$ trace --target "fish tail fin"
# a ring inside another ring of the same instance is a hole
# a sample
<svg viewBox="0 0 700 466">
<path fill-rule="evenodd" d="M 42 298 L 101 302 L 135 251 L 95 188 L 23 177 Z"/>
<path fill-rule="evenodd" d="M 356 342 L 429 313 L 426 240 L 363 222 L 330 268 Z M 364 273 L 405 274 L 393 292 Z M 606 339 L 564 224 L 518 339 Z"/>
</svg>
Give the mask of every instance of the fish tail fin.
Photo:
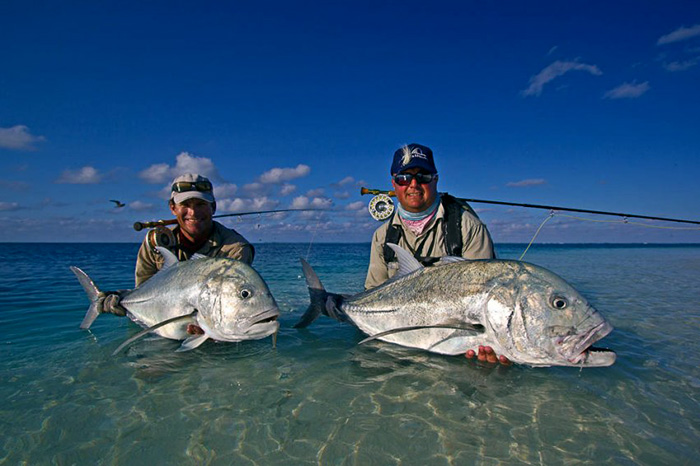
<svg viewBox="0 0 700 466">
<path fill-rule="evenodd" d="M 90 301 L 90 305 L 80 325 L 80 329 L 89 329 L 93 322 L 98 317 L 100 313 L 98 309 L 98 301 L 102 294 L 89 276 L 79 268 L 71 265 L 70 269 L 75 274 L 86 293 Z"/>
<path fill-rule="evenodd" d="M 310 304 L 306 312 L 294 326 L 294 328 L 305 328 L 315 320 L 319 315 L 323 314 L 341 321 L 345 320 L 339 308 L 342 297 L 326 291 L 320 280 L 310 265 L 302 258 L 301 262 L 310 296 Z M 328 306 L 334 308 L 329 312 Z"/>
</svg>

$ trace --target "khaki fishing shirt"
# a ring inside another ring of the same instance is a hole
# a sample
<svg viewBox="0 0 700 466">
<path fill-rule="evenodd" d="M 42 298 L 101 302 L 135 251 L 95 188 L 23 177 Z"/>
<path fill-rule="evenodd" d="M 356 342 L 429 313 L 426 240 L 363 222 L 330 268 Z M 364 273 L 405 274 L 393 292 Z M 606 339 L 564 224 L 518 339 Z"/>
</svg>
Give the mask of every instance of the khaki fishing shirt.
<svg viewBox="0 0 700 466">
<path fill-rule="evenodd" d="M 417 236 L 402 223 L 398 214 L 393 215 L 391 222 L 387 221 L 374 232 L 371 245 L 370 261 L 364 289 L 373 288 L 380 285 L 390 278 L 394 276 L 398 269 L 398 261 L 387 263 L 384 258 L 384 247 L 387 231 L 390 223 L 400 227 L 401 233 L 398 245 L 412 254 L 427 257 L 443 257 L 447 255 L 447 249 L 445 245 L 444 222 L 445 210 L 441 202 L 434 218 L 421 234 Z M 462 208 L 461 226 L 462 238 L 462 257 L 469 259 L 490 259 L 495 257 L 493 242 L 486 227 L 471 209 Z"/>
<path fill-rule="evenodd" d="M 254 255 L 254 248 L 245 238 L 234 230 L 228 228 L 215 221 L 213 231 L 209 239 L 196 253 L 210 257 L 225 257 L 242 261 L 252 265 Z M 139 250 L 136 263 L 135 278 L 136 287 L 142 284 L 162 268 L 164 261 L 163 257 L 150 246 L 146 236 Z M 178 248 L 172 252 L 182 261 L 189 259 L 188 255 Z M 179 226 L 172 229 L 176 237 Z"/>
</svg>

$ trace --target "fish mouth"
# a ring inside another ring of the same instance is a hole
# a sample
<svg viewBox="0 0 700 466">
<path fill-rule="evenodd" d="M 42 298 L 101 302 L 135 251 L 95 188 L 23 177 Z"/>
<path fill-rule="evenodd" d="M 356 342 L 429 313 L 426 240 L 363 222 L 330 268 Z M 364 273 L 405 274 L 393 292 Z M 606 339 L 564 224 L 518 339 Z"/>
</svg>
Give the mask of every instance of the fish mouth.
<svg viewBox="0 0 700 466">
<path fill-rule="evenodd" d="M 202 322 L 198 323 L 209 337 L 216 341 L 238 342 L 248 340 L 261 339 L 276 333 L 279 327 L 279 323 L 277 320 L 280 314 L 278 307 L 273 307 L 246 319 L 234 327 L 226 330 L 216 329 Z"/>
<path fill-rule="evenodd" d="M 614 329 L 608 322 L 602 322 L 585 333 L 577 335 L 570 335 L 557 338 L 556 343 L 558 348 L 561 348 L 560 353 L 571 365 L 586 367 L 606 367 L 612 365 L 616 359 L 616 355 L 613 351 L 603 348 L 596 348 L 591 345 L 608 335 Z"/>
</svg>

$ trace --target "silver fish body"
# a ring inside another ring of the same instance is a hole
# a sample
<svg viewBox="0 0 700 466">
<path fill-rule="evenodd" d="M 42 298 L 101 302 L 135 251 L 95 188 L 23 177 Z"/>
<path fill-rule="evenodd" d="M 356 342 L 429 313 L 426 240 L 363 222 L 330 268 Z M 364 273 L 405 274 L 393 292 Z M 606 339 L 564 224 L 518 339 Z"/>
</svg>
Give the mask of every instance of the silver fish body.
<svg viewBox="0 0 700 466">
<path fill-rule="evenodd" d="M 218 341 L 234 342 L 264 338 L 277 332 L 279 309 L 267 285 L 260 275 L 246 263 L 230 259 L 202 257 L 180 262 L 167 249 L 159 248 L 166 261 L 164 268 L 136 289 L 120 292 L 120 305 L 127 310 L 127 317 L 145 328 L 151 328 L 154 333 L 166 338 L 185 341 L 180 350 L 193 349 L 209 338 Z M 99 314 L 97 303 L 102 294 L 86 274 L 76 267 L 71 267 L 89 296 L 91 304 L 81 327 L 88 328 Z M 204 331 L 204 335 L 191 335 L 187 333 L 188 324 L 195 324 Z M 174 322 L 160 325 L 169 320 Z"/>
<path fill-rule="evenodd" d="M 310 266 L 304 266 L 313 304 L 298 326 L 307 326 L 319 311 L 342 320 L 349 320 L 365 333 L 387 342 L 449 355 L 463 354 L 469 350 L 477 351 L 479 345 L 490 345 L 497 354 L 507 356 L 512 362 L 536 366 L 566 366 L 601 367 L 613 364 L 616 357 L 613 351 L 590 349 L 591 344 L 610 333 L 613 328 L 571 285 L 555 274 L 541 267 L 520 261 L 498 260 L 469 261 L 450 258 L 446 264 L 425 268 L 404 250 L 395 247 L 400 264 L 400 277 L 371 290 L 349 297 L 327 294 L 324 298 L 320 281 L 309 276 Z"/>
</svg>

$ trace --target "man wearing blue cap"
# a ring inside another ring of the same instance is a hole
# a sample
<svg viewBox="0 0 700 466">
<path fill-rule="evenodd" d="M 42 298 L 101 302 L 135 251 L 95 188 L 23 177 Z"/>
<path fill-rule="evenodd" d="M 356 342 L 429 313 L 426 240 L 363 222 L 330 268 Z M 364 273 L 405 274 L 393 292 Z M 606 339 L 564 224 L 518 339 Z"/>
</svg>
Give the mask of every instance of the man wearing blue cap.
<svg viewBox="0 0 700 466">
<path fill-rule="evenodd" d="M 374 288 L 394 276 L 398 269 L 398 263 L 393 251 L 386 244 L 395 244 L 410 252 L 425 266 L 431 266 L 443 256 L 457 256 L 469 259 L 493 259 L 495 255 L 492 239 L 486 227 L 467 203 L 446 194 L 440 194 L 437 190 L 438 175 L 431 148 L 415 143 L 400 147 L 394 154 L 391 170 L 392 184 L 399 204 L 391 218 L 375 231 L 372 239 L 370 261 L 364 289 Z M 478 357 L 482 361 L 495 362 L 499 360 L 490 347 L 480 347 Z M 508 364 L 508 360 L 501 356 L 500 363 Z M 471 350 L 468 359 L 476 356 Z"/>
</svg>

